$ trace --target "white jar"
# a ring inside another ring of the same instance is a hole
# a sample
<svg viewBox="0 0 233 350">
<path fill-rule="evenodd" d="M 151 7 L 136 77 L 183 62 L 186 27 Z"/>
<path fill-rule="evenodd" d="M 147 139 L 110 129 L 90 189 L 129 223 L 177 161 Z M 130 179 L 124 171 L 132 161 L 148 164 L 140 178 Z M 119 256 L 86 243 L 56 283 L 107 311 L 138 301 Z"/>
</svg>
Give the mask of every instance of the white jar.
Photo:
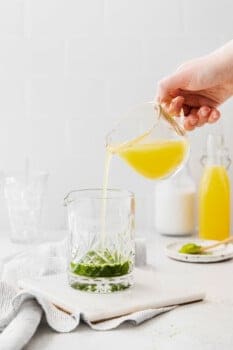
<svg viewBox="0 0 233 350">
<path fill-rule="evenodd" d="M 158 182 L 156 186 L 155 197 L 155 223 L 156 231 L 162 234 L 173 235 L 185 235 L 192 234 L 195 229 L 195 209 L 196 191 L 195 184 L 190 174 L 187 166 L 185 166 L 178 174 L 171 178 Z"/>
</svg>

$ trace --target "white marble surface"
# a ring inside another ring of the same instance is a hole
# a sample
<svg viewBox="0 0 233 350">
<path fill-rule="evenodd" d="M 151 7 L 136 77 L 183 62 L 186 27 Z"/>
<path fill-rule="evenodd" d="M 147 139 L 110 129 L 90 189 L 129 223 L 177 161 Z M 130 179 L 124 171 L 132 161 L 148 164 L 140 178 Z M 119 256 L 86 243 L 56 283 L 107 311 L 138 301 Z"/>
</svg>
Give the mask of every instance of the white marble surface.
<svg viewBox="0 0 233 350">
<path fill-rule="evenodd" d="M 153 265 L 157 271 L 172 271 L 176 274 L 187 274 L 193 278 L 193 283 L 202 286 L 207 295 L 206 301 L 181 307 L 166 314 L 164 314 L 137 327 L 129 325 L 123 325 L 118 329 L 106 332 L 101 332 L 90 330 L 87 326 L 82 325 L 74 332 L 67 334 L 59 334 L 51 330 L 43 323 L 31 341 L 25 348 L 25 350 L 50 350 L 67 349 L 71 350 L 82 349 L 91 350 L 95 348 L 100 348 L 104 350 L 115 350 L 127 348 L 149 350 L 198 350 L 217 350 L 221 349 L 228 350 L 232 350 L 233 342 L 233 285 L 232 280 L 233 264 L 233 260 L 219 263 L 209 264 L 189 264 L 171 260 L 166 257 L 163 249 L 166 244 L 178 238 L 161 237 L 155 233 L 148 235 L 148 262 Z M 1 234 L 0 239 L 0 257 L 5 256 L 17 249 L 9 243 L 7 236 Z"/>
</svg>

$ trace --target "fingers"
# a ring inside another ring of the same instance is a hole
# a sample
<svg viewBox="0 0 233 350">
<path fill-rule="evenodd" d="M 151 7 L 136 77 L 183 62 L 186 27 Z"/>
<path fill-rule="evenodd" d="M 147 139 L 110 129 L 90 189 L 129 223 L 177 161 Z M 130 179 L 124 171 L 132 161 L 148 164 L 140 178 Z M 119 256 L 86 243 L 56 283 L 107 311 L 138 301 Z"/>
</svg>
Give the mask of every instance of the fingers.
<svg viewBox="0 0 233 350">
<path fill-rule="evenodd" d="M 207 123 L 215 123 L 220 117 L 220 112 L 210 104 L 206 104 L 202 105 L 198 104 L 201 102 L 209 102 L 209 99 L 204 97 L 202 99 L 200 98 L 198 103 L 196 103 L 197 106 L 195 107 L 195 102 L 192 108 L 187 102 L 193 101 L 192 99 L 192 95 L 187 96 L 176 96 L 175 98 L 171 98 L 169 103 L 162 103 L 163 106 L 168 113 L 173 116 L 180 116 L 182 109 L 185 116 L 184 126 L 186 130 L 190 131 L 195 129 L 195 127 L 200 127 Z"/>
<path fill-rule="evenodd" d="M 208 118 L 211 112 L 211 109 L 207 106 L 203 106 L 200 108 L 192 108 L 190 113 L 189 113 L 185 119 L 184 127 L 188 129 L 186 130 L 192 130 L 196 127 L 198 127 L 202 126 L 206 123 L 208 122 Z"/>
<path fill-rule="evenodd" d="M 184 124 L 184 126 L 185 130 L 190 131 L 194 130 L 195 129 L 195 125 L 192 125 L 190 121 L 187 119 L 185 119 Z"/>
<path fill-rule="evenodd" d="M 184 101 L 184 97 L 180 96 L 177 96 L 171 100 L 170 104 L 165 104 L 165 107 L 167 111 L 170 115 L 176 115 L 176 116 L 180 115 L 181 111 Z"/>
<path fill-rule="evenodd" d="M 199 127 L 202 126 L 207 123 L 215 123 L 220 117 L 220 113 L 217 109 L 213 108 L 211 108 L 208 106 L 203 106 L 198 109 L 199 108 L 192 108 L 190 112 L 186 117 L 184 122 L 184 126 L 186 130 L 190 131 L 195 129 L 195 127 Z"/>
<path fill-rule="evenodd" d="M 192 108 L 190 114 L 185 118 L 184 125 L 185 129 L 189 131 L 190 131 L 194 130 L 197 125 L 199 121 L 198 110 L 194 108 Z"/>
<path fill-rule="evenodd" d="M 202 108 L 201 106 L 197 112 L 198 117 L 198 121 L 197 126 L 201 126 L 208 122 L 209 117 L 211 113 L 211 108 L 208 106 L 202 106 Z"/>
<path fill-rule="evenodd" d="M 212 109 L 212 110 L 209 116 L 208 121 L 210 123 L 214 123 L 219 119 L 221 115 L 220 112 L 216 109 Z"/>
</svg>

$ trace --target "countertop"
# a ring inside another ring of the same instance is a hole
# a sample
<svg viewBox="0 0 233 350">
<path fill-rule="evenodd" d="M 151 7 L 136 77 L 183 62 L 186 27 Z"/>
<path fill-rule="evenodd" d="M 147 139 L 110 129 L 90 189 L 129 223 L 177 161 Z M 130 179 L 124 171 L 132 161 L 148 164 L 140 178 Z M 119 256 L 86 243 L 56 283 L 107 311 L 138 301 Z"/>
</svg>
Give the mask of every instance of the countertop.
<svg viewBox="0 0 233 350">
<path fill-rule="evenodd" d="M 155 233 L 146 234 L 148 251 L 148 260 L 149 264 L 154 265 L 155 271 L 166 272 L 171 271 L 175 274 L 182 274 L 192 276 L 192 280 L 195 285 L 200 285 L 206 293 L 206 300 L 204 301 L 180 307 L 174 310 L 148 321 L 141 325 L 136 327 L 129 324 L 126 324 L 115 330 L 105 332 L 95 331 L 83 324 L 74 332 L 66 334 L 59 334 L 53 331 L 43 323 L 30 342 L 25 348 L 25 350 L 52 350 L 65 349 L 74 350 L 81 349 L 90 350 L 94 349 L 109 350 L 129 349 L 152 350 L 216 350 L 232 350 L 233 346 L 233 285 L 232 281 L 233 271 L 233 259 L 225 262 L 209 264 L 198 264 L 184 263 L 172 260 L 166 257 L 164 253 L 164 248 L 170 241 L 180 240 L 180 238 L 168 237 L 161 236 Z M 15 250 L 15 246 L 10 243 L 7 234 L 0 234 L 0 258 Z"/>
</svg>

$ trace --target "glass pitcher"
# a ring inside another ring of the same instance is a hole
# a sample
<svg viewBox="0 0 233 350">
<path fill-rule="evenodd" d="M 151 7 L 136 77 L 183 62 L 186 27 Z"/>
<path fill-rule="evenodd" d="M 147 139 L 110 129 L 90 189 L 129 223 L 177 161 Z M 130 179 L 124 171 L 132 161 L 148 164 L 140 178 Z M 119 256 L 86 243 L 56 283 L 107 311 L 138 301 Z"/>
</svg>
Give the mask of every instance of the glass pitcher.
<svg viewBox="0 0 233 350">
<path fill-rule="evenodd" d="M 189 150 L 189 144 L 184 130 L 175 117 L 168 115 L 161 106 L 157 106 L 152 102 L 147 102 L 137 107 L 127 114 L 115 128 L 107 135 L 106 142 L 107 151 L 111 154 L 116 154 L 141 175 L 150 179 L 157 180 L 166 178 L 176 173 L 182 166 L 188 158 Z"/>
<path fill-rule="evenodd" d="M 84 291 L 100 293 L 106 293 L 124 290 L 133 284 L 133 273 L 135 249 L 134 244 L 134 196 L 132 192 L 121 190 L 107 189 L 105 197 L 103 194 L 103 189 L 84 189 L 70 192 L 65 198 L 64 203 L 67 208 L 68 217 L 69 235 L 68 276 L 69 283 L 73 288 Z M 105 216 L 103 218 L 103 206 L 106 206 Z"/>
</svg>

